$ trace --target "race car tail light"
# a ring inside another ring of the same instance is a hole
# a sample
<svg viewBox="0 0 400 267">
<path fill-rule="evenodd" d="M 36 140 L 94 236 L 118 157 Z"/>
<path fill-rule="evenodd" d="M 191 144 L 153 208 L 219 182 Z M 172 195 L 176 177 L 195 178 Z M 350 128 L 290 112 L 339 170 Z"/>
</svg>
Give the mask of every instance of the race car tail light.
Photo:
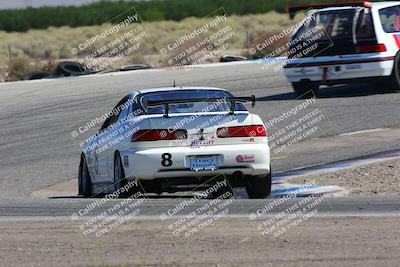
<svg viewBox="0 0 400 267">
<path fill-rule="evenodd" d="M 359 45 L 358 48 L 358 52 L 361 53 L 373 53 L 386 52 L 387 50 L 385 44 L 368 44 L 366 45 Z"/>
<path fill-rule="evenodd" d="M 151 141 L 172 140 L 182 140 L 187 139 L 187 131 L 185 130 L 181 130 L 181 129 L 173 131 L 165 129 L 153 129 L 151 130 L 140 130 L 133 134 L 131 140 L 133 142 Z"/>
<path fill-rule="evenodd" d="M 244 137 L 265 137 L 267 136 L 267 132 L 264 126 L 262 125 L 254 125 L 252 126 L 247 126 L 229 127 L 219 128 L 217 131 L 217 136 L 220 138 Z"/>
</svg>

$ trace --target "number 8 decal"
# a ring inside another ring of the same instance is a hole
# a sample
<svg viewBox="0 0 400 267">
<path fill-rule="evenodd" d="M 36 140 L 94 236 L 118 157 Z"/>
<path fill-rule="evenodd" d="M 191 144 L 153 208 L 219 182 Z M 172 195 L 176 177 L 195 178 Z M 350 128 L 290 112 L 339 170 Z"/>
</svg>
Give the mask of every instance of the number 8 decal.
<svg viewBox="0 0 400 267">
<path fill-rule="evenodd" d="M 164 167 L 168 167 L 172 166 L 173 162 L 172 161 L 172 155 L 169 153 L 164 153 L 163 155 L 162 153 L 161 159 L 162 157 L 161 165 Z"/>
</svg>

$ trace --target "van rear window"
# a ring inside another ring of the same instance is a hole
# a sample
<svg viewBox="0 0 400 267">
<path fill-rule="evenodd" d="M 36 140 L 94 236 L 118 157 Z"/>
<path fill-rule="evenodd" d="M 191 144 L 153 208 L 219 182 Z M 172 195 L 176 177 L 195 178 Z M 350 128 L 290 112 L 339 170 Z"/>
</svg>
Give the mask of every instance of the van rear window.
<svg viewBox="0 0 400 267">
<path fill-rule="evenodd" d="M 372 18 L 371 14 L 363 10 L 359 12 L 355 9 L 346 9 L 344 10 L 338 10 L 324 11 L 318 12 L 312 15 L 312 19 L 307 23 L 302 26 L 296 35 L 299 36 L 303 33 L 309 31 L 313 28 L 319 26 L 324 30 L 325 34 L 323 39 L 327 40 L 328 38 L 334 40 L 352 39 L 354 30 L 355 28 L 357 39 L 374 38 L 374 32 Z M 354 23 L 356 23 L 356 27 L 354 28 Z M 357 13 L 358 15 L 356 19 Z"/>
</svg>

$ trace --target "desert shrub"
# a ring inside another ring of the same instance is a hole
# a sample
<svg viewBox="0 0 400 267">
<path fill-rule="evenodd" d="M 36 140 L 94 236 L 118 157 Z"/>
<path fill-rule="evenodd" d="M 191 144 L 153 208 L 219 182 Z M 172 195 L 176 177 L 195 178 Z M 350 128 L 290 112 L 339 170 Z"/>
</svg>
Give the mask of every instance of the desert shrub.
<svg viewBox="0 0 400 267">
<path fill-rule="evenodd" d="M 24 56 L 20 56 L 22 57 L 17 57 L 13 59 L 10 63 L 7 68 L 7 72 L 2 74 L 6 79 L 8 81 L 13 81 L 22 80 L 24 76 L 32 72 L 41 71 L 45 71 L 51 73 L 56 69 L 57 63 L 54 59 L 50 59 L 46 61 L 37 60 Z"/>
<path fill-rule="evenodd" d="M 86 54 L 99 48 L 103 46 L 108 42 L 122 33 L 111 36 L 107 39 L 100 40 L 85 50 L 85 54 L 72 55 L 71 49 L 96 34 L 99 33 L 112 26 L 111 24 L 106 24 L 99 26 L 87 26 L 75 28 L 69 27 L 51 27 L 45 30 L 30 30 L 24 33 L 18 32 L 7 33 L 0 31 L 0 65 L 8 65 L 8 56 L 7 48 L 9 43 L 12 48 L 12 58 L 25 57 L 43 61 L 50 58 L 57 59 L 67 59 L 76 60 L 85 58 Z M 303 16 L 298 16 L 295 20 L 291 21 L 287 15 L 274 12 L 264 14 L 241 16 L 235 15 L 229 16 L 227 21 L 220 27 L 210 30 L 210 35 L 221 29 L 223 26 L 230 26 L 235 33 L 235 38 L 228 40 L 229 46 L 228 50 L 235 50 L 246 49 L 248 44 L 247 33 L 251 38 L 251 43 L 254 43 L 256 39 L 266 34 L 273 32 L 279 32 L 298 22 Z M 178 22 L 176 21 L 164 21 L 148 22 L 142 23 L 146 33 L 146 39 L 142 47 L 139 52 L 132 56 L 137 57 L 132 59 L 128 58 L 126 63 L 150 63 L 150 62 L 137 62 L 151 57 L 151 63 L 156 62 L 158 66 L 165 66 L 156 58 L 159 54 L 160 48 L 174 41 L 181 36 L 190 32 L 209 21 L 209 19 L 204 18 L 202 19 L 191 17 Z M 124 32 L 130 30 L 135 26 L 131 25 Z M 142 58 L 137 58 L 139 54 Z"/>
<path fill-rule="evenodd" d="M 32 71 L 35 69 L 34 66 L 31 65 L 32 60 L 26 57 L 18 57 L 14 59 L 13 59 L 10 64 L 8 68 L 8 80 L 13 80 L 11 81 L 20 80 L 24 77 L 23 76 Z"/>
<path fill-rule="evenodd" d="M 275 57 L 282 56 L 287 50 L 287 44 L 289 41 L 290 36 L 286 35 L 282 38 L 277 37 L 281 32 L 275 32 L 273 33 L 253 33 L 252 40 L 253 40 L 245 51 L 243 55 L 249 58 L 257 59 L 267 57 Z M 252 53 L 248 52 L 253 49 L 256 53 Z M 258 49 L 257 46 L 262 47 L 262 49 Z M 273 40 L 275 41 L 268 41 Z M 264 44 L 266 45 L 259 45 Z"/>
</svg>

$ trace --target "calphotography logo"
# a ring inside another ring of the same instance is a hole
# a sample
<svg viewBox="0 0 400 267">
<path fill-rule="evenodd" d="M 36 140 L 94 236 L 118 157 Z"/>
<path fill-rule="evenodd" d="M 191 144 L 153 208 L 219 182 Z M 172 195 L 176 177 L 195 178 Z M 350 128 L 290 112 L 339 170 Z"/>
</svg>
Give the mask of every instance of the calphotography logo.
<svg viewBox="0 0 400 267">
<path fill-rule="evenodd" d="M 2 0 L 0 4 L 0 214 L 0 266 L 378 266 L 399 266 L 400 228 L 400 1 L 377 1 L 222 0 L 17 0 Z"/>
<path fill-rule="evenodd" d="M 209 228 L 210 228 L 229 214 L 231 206 L 233 202 L 234 194 L 230 189 L 230 183 L 222 176 L 216 176 L 198 187 L 198 189 L 205 188 L 195 194 L 193 198 L 187 199 L 183 199 L 176 204 L 173 208 L 169 209 L 160 215 L 160 220 L 163 221 L 168 219 L 169 223 L 168 228 L 171 232 L 172 236 L 176 238 L 180 237 L 186 239 L 190 238 L 197 239 Z M 212 200 L 206 202 L 203 200 L 213 198 Z M 211 186 L 206 186 L 206 184 L 211 184 Z"/>
</svg>

